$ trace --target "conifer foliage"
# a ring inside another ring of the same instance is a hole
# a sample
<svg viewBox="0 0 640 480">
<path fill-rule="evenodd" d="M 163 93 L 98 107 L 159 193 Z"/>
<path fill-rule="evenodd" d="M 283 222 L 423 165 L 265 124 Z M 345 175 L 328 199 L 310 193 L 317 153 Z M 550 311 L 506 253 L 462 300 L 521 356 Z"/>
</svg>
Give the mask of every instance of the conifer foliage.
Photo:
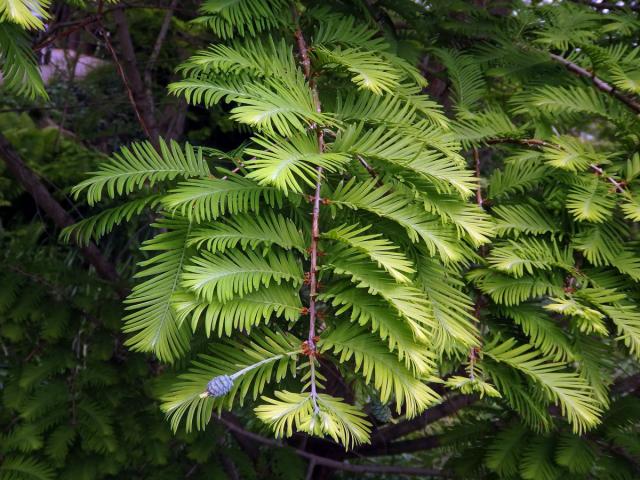
<svg viewBox="0 0 640 480">
<path fill-rule="evenodd" d="M 411 2 L 384 2 L 412 26 L 406 34 L 432 44 L 431 53 L 443 67 L 451 89 L 452 128 L 483 179 L 476 199 L 493 218 L 496 237 L 465 276 L 476 292 L 476 305 L 482 327 L 482 348 L 468 360 L 470 368 L 490 377 L 502 397 L 497 401 L 518 413 L 487 422 L 467 418 L 448 429 L 446 447 L 458 451 L 449 464 L 463 476 L 548 479 L 571 475 L 575 478 L 635 478 L 638 474 L 638 423 L 636 386 L 626 390 L 626 376 L 637 377 L 639 332 L 638 263 L 635 205 L 637 190 L 639 93 L 632 80 L 638 74 L 637 35 L 640 24 L 634 2 L 628 7 L 582 2 L 552 2 L 548 5 L 515 6 L 513 11 L 483 8 L 477 4 L 459 5 L 467 22 L 448 22 L 451 5 L 434 3 L 433 8 L 408 17 Z M 460 441 L 466 428 L 479 432 L 477 440 Z M 568 419 L 574 434 L 557 421 L 559 412 Z M 470 380 L 453 378 L 464 389 Z M 545 405 L 549 399 L 560 407 L 558 411 Z"/>
<path fill-rule="evenodd" d="M 394 410 L 411 418 L 440 401 L 440 396 L 426 380 L 437 375 L 442 355 L 460 355 L 479 344 L 476 323 L 470 312 L 471 298 L 460 289 L 462 269 L 475 259 L 475 249 L 488 241 L 492 228 L 489 218 L 470 198 L 478 183 L 457 152 L 459 147 L 441 109 L 420 92 L 425 83 L 419 72 L 384 39 L 374 23 L 366 24 L 326 6 L 277 1 L 218 2 L 204 1 L 201 20 L 223 40 L 196 54 L 178 69 L 185 77 L 168 88 L 194 105 L 230 104 L 229 117 L 252 132 L 251 140 L 228 156 L 195 146 L 161 142 L 158 152 L 145 141 L 124 149 L 74 190 L 87 195 L 88 202 L 154 191 L 152 200 L 137 199 L 84 222 L 66 233 L 88 239 L 88 231 L 105 232 L 148 201 L 157 207 L 159 233 L 142 247 L 152 255 L 140 264 L 137 284 L 126 301 L 125 332 L 129 334 L 127 345 L 134 350 L 153 353 L 164 362 L 175 362 L 186 355 L 194 338 L 210 337 L 212 354 L 205 355 L 165 394 L 163 407 L 176 429 L 184 419 L 187 429 L 206 426 L 214 410 L 255 401 L 255 414 L 280 436 L 300 431 L 331 438 L 349 448 L 368 441 L 371 425 L 359 406 L 324 388 L 328 369 L 357 373 L 361 383 L 371 385 L 383 403 L 393 403 Z M 578 429 L 592 419 L 580 410 L 590 397 L 581 386 L 578 392 L 568 392 L 567 413 L 575 416 Z"/>
<path fill-rule="evenodd" d="M 204 0 L 194 23 L 214 40 L 176 68 L 180 78 L 167 89 L 194 107 L 221 111 L 247 139 L 228 152 L 209 145 L 154 138 L 124 146 L 73 189 L 92 206 L 107 204 L 97 214 L 63 230 L 61 239 L 86 245 L 130 222 L 147 223 L 131 290 L 124 302 L 124 343 L 136 360 L 147 354 L 166 369 L 153 388 L 176 438 L 190 442 L 221 426 L 211 420 L 233 409 L 249 427 L 280 438 L 302 433 L 324 439 L 305 439 L 340 459 L 414 452 L 419 460 L 460 478 L 582 478 L 631 479 L 639 477 L 640 271 L 636 222 L 640 219 L 640 153 L 638 149 L 640 104 L 637 1 L 622 5 L 572 1 L 544 2 L 235 0 Z M 52 397 L 67 402 L 59 376 L 78 360 L 50 352 L 52 370 L 9 367 L 18 384 L 6 389 L 2 400 L 20 416 L 7 430 L 0 474 L 48 479 L 54 472 L 35 458 L 22 457 L 47 442 L 47 454 L 60 469 L 67 454 L 82 456 L 76 438 L 97 454 L 115 451 L 113 417 L 122 407 L 123 397 L 113 394 L 111 413 L 91 393 L 72 399 L 72 430 L 63 414 L 48 421 L 43 413 Z M 29 51 L 15 47 L 21 36 L 2 43 L 8 28 L 38 28 L 45 13 L 21 8 L 30 2 L 11 0 L 0 10 L 0 60 L 8 88 L 28 96 L 43 94 Z M 21 312 L 18 307 L 0 335 L 19 339 Z M 58 340 L 65 320 L 47 326 L 40 336 Z M 116 374 L 108 371 L 102 381 L 88 374 L 87 387 L 104 388 Z M 263 444 L 281 444 L 251 432 Z M 86 373 L 71 376 L 74 389 Z M 441 95 L 443 108 L 426 94 Z M 11 290 L 4 304 L 17 305 Z"/>
</svg>

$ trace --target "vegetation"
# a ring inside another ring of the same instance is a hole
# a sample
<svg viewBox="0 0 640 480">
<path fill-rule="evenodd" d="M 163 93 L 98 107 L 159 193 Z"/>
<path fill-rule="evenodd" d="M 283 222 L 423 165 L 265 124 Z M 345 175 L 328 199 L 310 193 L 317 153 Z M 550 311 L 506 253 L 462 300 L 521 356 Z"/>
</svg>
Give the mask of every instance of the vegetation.
<svg viewBox="0 0 640 480">
<path fill-rule="evenodd" d="M 0 154 L 7 169 L 0 185 L 3 258 L 0 384 L 0 479 L 107 478 L 351 478 L 355 476 L 556 479 L 634 479 L 640 474 L 640 305 L 638 240 L 640 165 L 639 6 L 580 2 L 479 2 L 220 0 L 169 2 L 161 10 L 142 4 L 0 1 L 0 66 L 3 72 Z M 45 89 L 34 54 L 53 45 L 77 55 Z M 78 54 L 90 52 L 104 62 L 84 78 L 77 78 Z"/>
</svg>

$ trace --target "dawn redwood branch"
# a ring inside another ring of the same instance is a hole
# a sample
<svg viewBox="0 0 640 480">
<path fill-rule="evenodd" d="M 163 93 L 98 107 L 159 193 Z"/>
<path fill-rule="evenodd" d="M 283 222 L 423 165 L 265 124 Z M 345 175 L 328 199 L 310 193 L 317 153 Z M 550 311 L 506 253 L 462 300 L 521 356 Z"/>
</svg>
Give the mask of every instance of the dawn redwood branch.
<svg viewBox="0 0 640 480">
<path fill-rule="evenodd" d="M 476 192 L 476 201 L 480 208 L 483 208 L 484 200 L 482 196 L 482 191 L 480 183 L 480 178 L 481 164 L 480 155 L 478 150 L 475 146 L 473 149 L 473 153 L 475 169 L 475 175 L 478 180 L 478 184 Z"/>
<path fill-rule="evenodd" d="M 358 448 L 354 453 L 359 456 L 373 457 L 374 456 L 384 456 L 411 453 L 434 449 L 441 446 L 440 436 L 426 436 L 420 438 L 390 443 L 385 443 L 378 445 L 366 445 Z"/>
<path fill-rule="evenodd" d="M 551 53 L 550 56 L 552 60 L 565 66 L 568 70 L 577 75 L 590 80 L 593 85 L 598 89 L 615 97 L 627 105 L 632 110 L 636 113 L 640 114 L 640 102 L 636 99 L 617 90 L 615 86 L 613 86 L 596 76 L 595 73 L 587 70 L 559 55 Z"/>
<path fill-rule="evenodd" d="M 0 133 L 0 156 L 4 161 L 8 170 L 25 190 L 30 194 L 37 206 L 47 214 L 58 228 L 62 229 L 75 223 L 73 219 L 51 194 L 38 177 L 22 160 L 17 152 L 6 138 Z M 120 286 L 120 278 L 114 266 L 104 257 L 95 244 L 91 243 L 79 249 L 86 260 L 93 266 L 100 277 L 116 286 L 116 290 L 121 297 L 126 296 L 126 290 Z"/>
<path fill-rule="evenodd" d="M 317 455 L 303 450 L 292 448 L 294 453 L 311 461 L 317 466 L 323 466 L 338 470 L 359 473 L 395 474 L 402 475 L 427 477 L 431 476 L 444 477 L 449 477 L 449 474 L 440 470 L 416 467 L 378 465 L 373 464 L 369 465 L 359 465 L 335 460 Z M 248 431 L 237 425 L 228 421 L 224 418 L 219 418 L 219 421 L 226 425 L 228 429 L 255 441 L 263 444 L 278 448 L 288 447 L 288 446 L 276 440 L 264 437 L 258 434 Z"/>
<path fill-rule="evenodd" d="M 366 457 L 394 455 L 417 452 L 439 448 L 441 445 L 439 436 L 426 436 L 420 438 L 379 445 L 367 445 L 360 447 L 353 452 L 355 456 L 368 456 Z M 611 392 L 616 394 L 633 393 L 640 388 L 640 372 L 624 378 L 620 379 L 613 384 L 611 388 Z M 604 448 L 631 461 L 632 457 L 623 449 L 617 448 L 609 444 L 603 444 Z M 638 465 L 637 460 L 633 459 L 632 463 Z M 593 437 L 592 440 L 597 441 Z"/>
<path fill-rule="evenodd" d="M 249 457 L 255 462 L 258 458 L 260 454 L 258 447 L 245 436 L 240 434 L 235 429 L 230 432 L 236 441 Z M 231 424 L 241 429 L 242 429 L 240 422 L 234 414 L 230 412 L 223 412 L 221 420 L 227 427 Z"/>
<path fill-rule="evenodd" d="M 451 398 L 443 403 L 428 409 L 418 417 L 381 428 L 372 435 L 371 447 L 379 447 L 386 444 L 390 444 L 394 439 L 402 437 L 422 429 L 428 425 L 441 419 L 452 415 L 456 413 L 460 410 L 474 403 L 478 400 L 476 396 L 468 395 L 460 395 Z"/>
<path fill-rule="evenodd" d="M 549 147 L 559 149 L 563 149 L 559 146 L 552 143 L 537 139 L 502 138 L 487 139 L 486 144 L 516 144 L 531 147 Z M 621 193 L 626 192 L 626 186 L 625 182 L 621 182 L 610 176 L 606 176 L 604 170 L 599 166 L 592 163 L 589 167 L 599 176 L 605 176 L 608 182 L 614 186 L 616 192 Z"/>
<path fill-rule="evenodd" d="M 321 196 L 321 185 L 323 174 L 322 166 L 318 166 L 316 170 L 317 174 L 315 190 L 313 199 L 310 258 L 309 285 L 310 289 L 309 298 L 309 319 L 308 338 L 306 344 L 308 348 L 310 364 L 310 380 L 311 396 L 315 410 L 319 409 L 316 401 L 317 395 L 317 389 L 315 371 L 316 341 L 316 321 L 317 313 L 316 298 L 318 291 L 317 273 L 318 269 L 318 240 L 320 236 L 319 223 Z M 316 84 L 311 71 L 311 63 L 307 45 L 299 23 L 298 12 L 294 9 L 294 19 L 296 23 L 295 37 L 305 76 L 311 88 L 315 108 L 318 113 L 322 111 Z M 324 151 L 324 134 L 320 125 L 311 125 L 316 132 L 320 154 Z"/>
<path fill-rule="evenodd" d="M 57 40 L 64 38 L 77 31 L 84 28 L 90 24 L 102 21 L 105 15 L 123 7 L 117 6 L 102 10 L 102 12 L 75 21 L 67 22 L 60 24 L 54 24 L 48 32 L 46 37 L 40 42 L 32 47 L 32 51 L 36 52 L 44 48 Z M 162 9 L 171 12 L 170 19 L 174 11 L 178 10 L 177 5 L 177 0 L 173 0 L 171 5 L 165 7 L 152 5 L 125 5 L 127 9 L 135 8 L 144 9 Z M 64 31 L 60 29 L 67 27 Z M 159 43 L 156 40 L 156 45 Z M 155 60 L 157 60 L 157 54 Z"/>
</svg>

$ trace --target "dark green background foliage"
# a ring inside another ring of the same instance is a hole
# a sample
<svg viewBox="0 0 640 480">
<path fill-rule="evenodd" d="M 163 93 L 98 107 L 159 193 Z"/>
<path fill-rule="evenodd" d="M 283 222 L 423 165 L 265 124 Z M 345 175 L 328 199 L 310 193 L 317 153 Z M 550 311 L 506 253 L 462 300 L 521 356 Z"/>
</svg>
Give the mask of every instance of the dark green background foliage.
<svg viewBox="0 0 640 480">
<path fill-rule="evenodd" d="M 317 1 L 240 0 L 97 2 L 0 0 L 0 67 L 5 77 L 0 99 L 0 177 L 0 480 L 405 478 L 518 479 L 640 479 L 640 248 L 637 223 L 640 219 L 640 5 L 636 2 L 477 0 L 470 1 L 354 0 Z M 318 165 L 325 168 L 320 190 L 318 361 L 306 357 L 310 288 L 302 275 L 310 268 L 312 210 Z M 81 78 L 64 70 L 45 86 L 39 77 L 35 58 L 53 47 L 100 59 L 102 64 Z M 10 171 L 15 157 L 53 197 L 45 201 Z M 232 392 L 216 399 L 200 397 L 212 376 L 234 376 Z M 92 241 L 118 274 L 111 277 L 98 270 L 84 246 Z M 78 224 L 67 229 L 48 213 L 56 201 Z M 220 285 L 206 278 L 218 271 L 231 271 L 237 281 Z M 49 14 L 45 25 L 24 7 L 30 2 Z M 310 71 L 302 63 L 300 38 L 306 40 Z M 279 418 L 288 419 L 295 428 L 288 434 Z M 261 274 L 241 275 L 257 265 Z"/>
</svg>

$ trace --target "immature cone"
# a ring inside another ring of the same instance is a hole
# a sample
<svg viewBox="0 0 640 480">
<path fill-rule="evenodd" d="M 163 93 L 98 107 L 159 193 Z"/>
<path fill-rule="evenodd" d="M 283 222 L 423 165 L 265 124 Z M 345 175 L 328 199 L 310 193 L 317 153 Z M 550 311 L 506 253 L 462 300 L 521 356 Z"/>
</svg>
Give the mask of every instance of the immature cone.
<svg viewBox="0 0 640 480">
<path fill-rule="evenodd" d="M 382 403 L 378 398 L 375 397 L 371 399 L 370 407 L 372 416 L 381 423 L 389 423 L 392 419 L 392 413 L 388 405 Z"/>
<path fill-rule="evenodd" d="M 219 375 L 221 376 L 214 377 L 207 385 L 206 393 L 205 391 L 201 396 L 206 396 L 217 397 L 222 396 L 226 394 L 232 389 L 233 385 L 233 380 L 230 376 L 226 375 Z"/>
</svg>

